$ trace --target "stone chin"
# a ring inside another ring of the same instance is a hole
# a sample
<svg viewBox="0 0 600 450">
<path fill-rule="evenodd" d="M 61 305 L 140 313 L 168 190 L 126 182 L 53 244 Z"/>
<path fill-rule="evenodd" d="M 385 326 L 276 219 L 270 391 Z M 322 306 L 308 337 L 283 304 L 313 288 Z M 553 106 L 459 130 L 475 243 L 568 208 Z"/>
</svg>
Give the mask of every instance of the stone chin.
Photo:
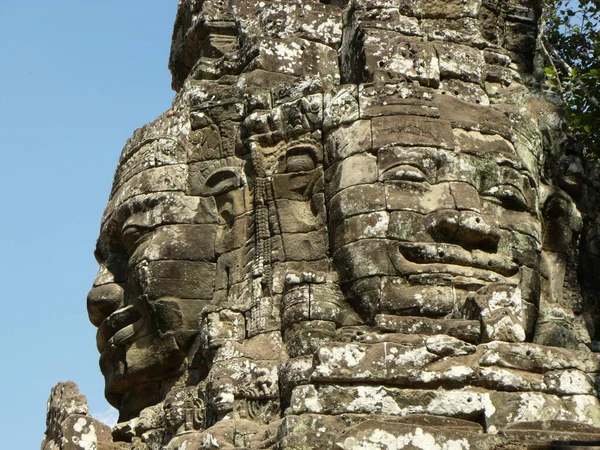
<svg viewBox="0 0 600 450">
<path fill-rule="evenodd" d="M 183 371 L 182 363 L 185 359 L 186 354 L 178 345 L 175 333 L 163 333 L 159 331 L 155 331 L 147 335 L 133 338 L 127 343 L 108 343 L 100 355 L 100 367 L 105 379 L 105 394 L 108 401 L 114 406 L 119 409 L 122 415 L 121 420 L 125 419 L 138 413 L 143 408 L 159 402 L 162 383 L 166 379 L 180 375 Z"/>
<path fill-rule="evenodd" d="M 158 402 L 163 380 L 179 376 L 183 371 L 182 363 L 185 361 L 186 351 L 197 331 L 184 327 L 176 298 L 162 298 L 150 302 L 147 295 L 142 295 L 132 304 L 115 310 L 99 324 L 97 335 L 97 344 L 100 355 L 100 367 L 105 379 L 105 394 L 109 402 L 121 411 L 123 417 L 127 417 L 135 414 L 145 407 Z M 118 284 L 111 284 L 93 288 L 88 297 L 88 307 L 92 312 L 89 317 L 94 317 L 95 306 L 107 297 L 112 288 L 115 297 L 120 292 Z"/>
</svg>

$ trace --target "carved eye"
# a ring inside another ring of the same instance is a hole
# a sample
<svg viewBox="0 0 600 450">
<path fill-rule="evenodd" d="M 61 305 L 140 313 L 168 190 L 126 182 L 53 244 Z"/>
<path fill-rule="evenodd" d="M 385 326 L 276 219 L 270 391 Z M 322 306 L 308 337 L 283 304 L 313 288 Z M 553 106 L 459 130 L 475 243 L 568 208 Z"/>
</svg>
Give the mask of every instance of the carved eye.
<svg viewBox="0 0 600 450">
<path fill-rule="evenodd" d="M 522 192 L 515 186 L 508 184 L 500 184 L 485 191 L 483 194 L 491 196 L 497 199 L 508 209 L 520 211 L 525 211 L 529 210 L 529 206 Z"/>
<path fill-rule="evenodd" d="M 292 149 L 287 152 L 286 171 L 287 173 L 309 171 L 316 168 L 315 150 L 311 147 L 298 147 Z"/>
<path fill-rule="evenodd" d="M 123 246 L 124 246 L 128 254 L 131 255 L 136 248 L 140 246 L 143 241 L 148 238 L 152 235 L 152 228 L 135 225 L 125 225 L 124 229 L 123 229 L 121 238 Z"/>
<path fill-rule="evenodd" d="M 401 181 L 422 182 L 427 180 L 426 176 L 423 171 L 419 168 L 411 165 L 404 164 L 400 164 L 391 167 L 387 169 L 382 173 L 381 178 L 384 181 Z"/>
</svg>

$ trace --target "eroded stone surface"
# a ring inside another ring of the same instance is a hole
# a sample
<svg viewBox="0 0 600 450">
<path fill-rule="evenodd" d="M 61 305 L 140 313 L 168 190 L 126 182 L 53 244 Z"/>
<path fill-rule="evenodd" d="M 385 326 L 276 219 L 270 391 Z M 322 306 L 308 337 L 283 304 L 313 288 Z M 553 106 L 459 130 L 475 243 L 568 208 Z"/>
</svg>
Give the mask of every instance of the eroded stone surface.
<svg viewBox="0 0 600 450">
<path fill-rule="evenodd" d="M 46 416 L 46 435 L 41 445 L 41 450 L 55 450 L 59 449 L 74 450 L 117 449 L 122 447 L 118 444 L 113 444 L 110 428 L 106 425 L 90 416 L 87 400 L 80 392 L 76 384 L 72 382 L 64 382 L 58 384 L 53 388 L 48 402 Z M 124 444 L 122 448 L 128 448 Z"/>
<path fill-rule="evenodd" d="M 89 319 L 98 328 L 97 341 L 108 400 L 120 411 L 120 422 L 113 431 L 114 441 L 90 437 L 99 425 L 57 388 L 52 396 L 45 449 L 66 449 L 77 440 L 91 448 L 164 449 L 257 448 L 268 449 L 361 448 L 482 449 L 535 448 L 551 441 L 596 440 L 600 434 L 598 394 L 600 309 L 599 189 L 597 172 L 580 158 L 580 150 L 565 134 L 559 109 L 545 101 L 533 68 L 538 2 L 380 0 L 278 1 L 269 2 L 181 0 L 178 6 L 170 63 L 176 95 L 170 110 L 132 135 L 121 154 L 95 253 L 101 267 L 88 298 Z"/>
</svg>

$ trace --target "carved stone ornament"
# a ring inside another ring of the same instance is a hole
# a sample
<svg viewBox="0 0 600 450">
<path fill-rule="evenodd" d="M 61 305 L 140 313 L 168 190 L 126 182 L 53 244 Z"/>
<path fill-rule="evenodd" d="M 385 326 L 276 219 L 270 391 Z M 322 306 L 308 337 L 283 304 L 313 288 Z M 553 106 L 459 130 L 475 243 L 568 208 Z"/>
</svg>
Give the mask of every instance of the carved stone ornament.
<svg viewBox="0 0 600 450">
<path fill-rule="evenodd" d="M 535 51 L 540 2 L 459 0 L 202 1 L 179 0 L 170 61 L 175 96 L 172 109 L 134 133 L 121 153 L 96 249 L 100 270 L 86 302 L 91 322 L 98 328 L 97 343 L 107 399 L 121 414 L 111 436 L 82 409 L 64 400 L 75 387 L 61 385 L 52 392 L 44 449 L 359 449 L 532 449 L 555 442 L 600 442 L 600 404 L 598 397 L 600 314 L 600 202 L 597 169 L 582 159 L 580 146 L 569 138 L 559 107 L 547 101 Z"/>
</svg>

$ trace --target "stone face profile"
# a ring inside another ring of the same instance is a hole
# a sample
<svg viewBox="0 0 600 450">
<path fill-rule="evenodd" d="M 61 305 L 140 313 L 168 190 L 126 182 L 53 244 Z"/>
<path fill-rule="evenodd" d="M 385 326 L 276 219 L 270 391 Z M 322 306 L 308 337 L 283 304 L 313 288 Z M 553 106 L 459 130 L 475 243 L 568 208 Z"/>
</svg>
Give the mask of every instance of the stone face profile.
<svg viewBox="0 0 600 450">
<path fill-rule="evenodd" d="M 524 449 L 559 442 L 600 441 L 600 405 L 598 393 L 600 315 L 599 304 L 598 175 L 566 133 L 559 107 L 552 104 L 537 71 L 536 36 L 541 4 L 534 1 L 343 0 L 315 1 L 179 0 L 170 60 L 175 96 L 172 109 L 134 133 L 121 153 L 96 249 L 100 270 L 86 302 L 90 319 L 95 326 L 106 397 L 121 415 L 111 437 L 98 437 L 90 449 L 189 449 L 238 448 L 267 449 Z M 71 448 L 57 437 L 75 412 L 66 412 L 56 391 L 51 398 L 45 450 Z"/>
</svg>

